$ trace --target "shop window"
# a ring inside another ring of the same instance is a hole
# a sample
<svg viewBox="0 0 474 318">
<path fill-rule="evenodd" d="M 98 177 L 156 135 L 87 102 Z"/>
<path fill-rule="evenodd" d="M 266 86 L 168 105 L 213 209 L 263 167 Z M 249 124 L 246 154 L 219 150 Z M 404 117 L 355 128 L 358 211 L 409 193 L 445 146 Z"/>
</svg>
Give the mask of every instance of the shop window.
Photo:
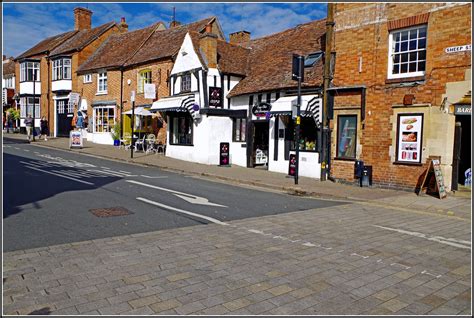
<svg viewBox="0 0 474 318">
<path fill-rule="evenodd" d="M 192 145 L 193 141 L 193 122 L 191 116 L 187 115 L 179 115 L 175 117 L 172 117 L 171 123 L 170 136 L 170 144 L 177 145 Z"/>
<path fill-rule="evenodd" d="M 190 92 L 191 90 L 191 74 L 186 74 L 181 77 L 181 92 Z"/>
<path fill-rule="evenodd" d="M 233 141 L 236 142 L 245 142 L 246 140 L 246 118 L 235 118 L 233 121 Z"/>
<path fill-rule="evenodd" d="M 389 49 L 390 47 L 388 66 L 388 78 L 390 79 L 417 76 L 421 76 L 425 75 L 426 63 L 427 27 L 426 25 L 398 30 L 390 32 L 389 37 Z"/>
<path fill-rule="evenodd" d="M 22 97 L 20 100 L 20 116 L 21 118 L 25 118 L 29 115 L 33 116 L 33 103 L 34 103 L 35 110 L 34 108 L 35 115 L 34 113 L 34 118 L 40 118 L 40 98 L 38 97 L 35 98 L 31 97 Z"/>
<path fill-rule="evenodd" d="M 337 123 L 337 158 L 346 159 L 356 159 L 357 131 L 357 115 L 339 115 Z"/>
<path fill-rule="evenodd" d="M 151 70 L 143 70 L 138 73 L 138 77 L 137 84 L 138 82 L 137 88 L 137 92 L 140 93 L 144 93 L 144 84 L 151 84 L 152 82 L 152 74 Z"/>
<path fill-rule="evenodd" d="M 115 107 L 113 106 L 108 106 L 106 107 L 94 107 L 94 132 L 97 133 L 101 133 L 110 132 L 115 122 Z"/>
<path fill-rule="evenodd" d="M 313 118 L 306 118 L 302 117 L 300 124 L 300 129 L 299 150 L 304 151 L 316 151 L 317 142 L 317 138 L 319 131 Z M 290 136 L 286 139 L 291 142 L 290 144 L 290 148 L 292 151 L 296 150 L 296 126 L 293 120 L 289 120 L 288 129 L 292 132 Z"/>
</svg>

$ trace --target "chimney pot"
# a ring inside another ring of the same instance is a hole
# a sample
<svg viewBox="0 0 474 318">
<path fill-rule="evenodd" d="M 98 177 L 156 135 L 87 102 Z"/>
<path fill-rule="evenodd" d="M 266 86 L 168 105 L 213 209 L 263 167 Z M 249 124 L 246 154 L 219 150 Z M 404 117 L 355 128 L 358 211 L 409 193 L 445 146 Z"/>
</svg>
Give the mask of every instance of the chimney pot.
<svg viewBox="0 0 474 318">
<path fill-rule="evenodd" d="M 127 25 L 125 17 L 121 17 L 120 27 L 120 31 L 121 33 L 125 33 L 128 32 L 128 23 Z"/>
<path fill-rule="evenodd" d="M 125 17 L 121 17 L 121 23 L 125 23 L 126 21 Z"/>
<path fill-rule="evenodd" d="M 78 7 L 74 9 L 75 23 L 75 30 L 82 30 L 91 29 L 91 21 L 92 11 L 89 10 L 81 7 Z"/>
</svg>

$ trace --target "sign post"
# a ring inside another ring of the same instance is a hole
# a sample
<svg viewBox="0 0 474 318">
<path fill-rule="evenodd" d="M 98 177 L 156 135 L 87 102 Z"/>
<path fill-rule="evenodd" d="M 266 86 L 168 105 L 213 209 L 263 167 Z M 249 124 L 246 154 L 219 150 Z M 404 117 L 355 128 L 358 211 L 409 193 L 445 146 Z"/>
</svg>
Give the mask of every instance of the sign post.
<svg viewBox="0 0 474 318">
<path fill-rule="evenodd" d="M 296 146 L 295 153 L 296 151 L 295 172 L 294 178 L 295 180 L 295 184 L 298 184 L 299 166 L 299 150 L 300 128 L 300 119 L 301 97 L 301 84 L 304 79 L 304 57 L 299 55 L 293 54 L 292 73 L 292 79 L 298 81 L 298 92 L 296 110 Z"/>
<path fill-rule="evenodd" d="M 135 97 L 135 91 L 132 91 L 131 94 L 132 109 L 131 126 L 131 148 L 130 146 L 131 152 L 131 158 L 133 159 L 134 141 L 134 131 L 135 115 L 134 111 Z"/>
</svg>

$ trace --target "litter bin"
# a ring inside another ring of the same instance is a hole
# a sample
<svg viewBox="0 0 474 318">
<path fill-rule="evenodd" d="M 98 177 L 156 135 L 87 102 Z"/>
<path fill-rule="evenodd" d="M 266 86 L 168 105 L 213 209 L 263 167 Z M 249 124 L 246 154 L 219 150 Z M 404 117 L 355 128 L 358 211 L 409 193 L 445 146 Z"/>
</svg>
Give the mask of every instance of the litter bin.
<svg viewBox="0 0 474 318">
<path fill-rule="evenodd" d="M 356 160 L 354 164 L 354 177 L 359 178 L 363 177 L 362 176 L 363 169 L 364 165 L 363 161 L 359 160 Z"/>
<path fill-rule="evenodd" d="M 363 166 L 362 172 L 362 176 L 360 179 L 360 185 L 361 187 L 366 186 L 366 187 L 372 185 L 372 166 Z"/>
</svg>

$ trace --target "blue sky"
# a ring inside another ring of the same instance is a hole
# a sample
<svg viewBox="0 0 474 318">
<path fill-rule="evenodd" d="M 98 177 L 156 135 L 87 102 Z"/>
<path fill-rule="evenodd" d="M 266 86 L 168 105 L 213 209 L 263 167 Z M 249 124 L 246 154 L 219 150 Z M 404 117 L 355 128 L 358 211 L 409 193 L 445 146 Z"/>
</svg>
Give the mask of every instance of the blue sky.
<svg viewBox="0 0 474 318">
<path fill-rule="evenodd" d="M 284 30 L 309 21 L 324 18 L 326 14 L 326 4 L 321 3 L 181 3 L 92 3 L 76 2 L 78 3 L 3 3 L 3 54 L 9 56 L 17 56 L 40 41 L 50 36 L 74 29 L 74 20 L 73 9 L 78 6 L 85 7 L 93 11 L 92 22 L 93 27 L 112 21 L 119 22 L 121 17 L 125 17 L 131 31 L 148 26 L 158 21 L 163 21 L 168 25 L 172 18 L 172 7 L 176 6 L 176 20 L 187 23 L 211 16 L 217 16 L 226 35 L 243 29 L 251 32 L 252 38 L 259 37 Z"/>
</svg>

